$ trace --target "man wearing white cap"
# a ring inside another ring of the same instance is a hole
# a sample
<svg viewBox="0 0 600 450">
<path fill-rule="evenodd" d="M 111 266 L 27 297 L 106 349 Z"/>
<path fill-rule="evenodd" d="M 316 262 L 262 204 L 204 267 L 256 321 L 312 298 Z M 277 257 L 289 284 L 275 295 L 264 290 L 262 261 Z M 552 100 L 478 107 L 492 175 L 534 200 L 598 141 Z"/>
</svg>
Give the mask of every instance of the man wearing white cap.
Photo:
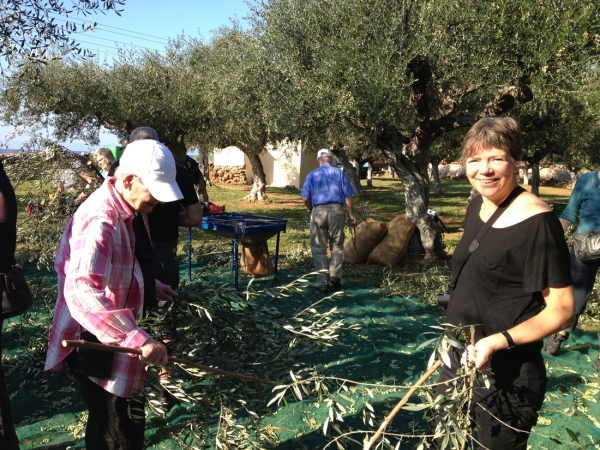
<svg viewBox="0 0 600 450">
<path fill-rule="evenodd" d="M 58 296 L 45 366 L 46 371 L 61 371 L 65 362 L 69 365 L 80 385 L 83 398 L 89 410 L 86 432 L 86 446 L 88 450 L 113 448 L 126 449 L 143 449 L 145 421 L 133 421 L 129 414 L 130 399 L 139 397 L 144 387 L 147 364 L 162 365 L 167 363 L 167 351 L 163 344 L 153 339 L 137 325 L 149 291 L 163 300 L 174 300 L 176 294 L 169 286 L 155 281 L 142 264 L 143 257 L 136 245 L 135 224 L 147 227 L 146 215 L 157 203 L 179 200 L 182 196 L 175 180 L 176 172 L 173 155 L 164 145 L 152 140 L 142 140 L 131 144 L 136 150 L 126 152 L 120 160 L 120 168 L 116 175 L 111 177 L 81 205 L 67 225 L 58 248 L 55 265 L 58 276 Z M 87 339 L 95 339 L 104 344 L 141 348 L 142 355 L 104 353 L 92 354 L 82 349 L 78 351 L 62 347 L 62 340 L 78 340 L 82 335 Z"/>
<path fill-rule="evenodd" d="M 317 290 L 327 293 L 331 285 L 336 288 L 341 288 L 342 266 L 342 255 L 344 240 L 344 226 L 345 220 L 344 203 L 348 211 L 353 226 L 357 222 L 354 212 L 353 198 L 354 190 L 347 175 L 341 170 L 331 166 L 333 155 L 328 149 L 320 149 L 317 155 L 319 167 L 308 174 L 305 180 L 301 195 L 308 211 L 311 215 L 310 226 L 310 243 L 314 266 L 317 271 L 329 270 L 329 274 L 323 273 L 317 276 Z M 327 250 L 328 244 L 331 252 L 329 264 L 327 262 Z"/>
</svg>

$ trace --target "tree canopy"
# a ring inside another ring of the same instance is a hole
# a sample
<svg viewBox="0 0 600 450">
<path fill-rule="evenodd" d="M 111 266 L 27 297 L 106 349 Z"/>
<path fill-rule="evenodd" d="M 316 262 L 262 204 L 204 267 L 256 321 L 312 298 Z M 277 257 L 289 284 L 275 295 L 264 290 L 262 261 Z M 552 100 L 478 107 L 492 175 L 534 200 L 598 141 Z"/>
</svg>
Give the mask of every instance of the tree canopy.
<svg viewBox="0 0 600 450">
<path fill-rule="evenodd" d="M 119 15 L 122 10 L 116 9 L 125 4 L 125 0 L 99 0 L 71 1 L 71 7 L 65 7 L 64 2 L 56 0 L 43 1 L 39 0 L 3 0 L 0 9 L 0 47 L 2 51 L 1 55 L 7 62 L 9 67 L 20 64 L 24 59 L 38 65 L 67 52 L 74 51 L 81 55 L 82 51 L 77 42 L 70 38 L 70 34 L 78 31 L 78 26 L 83 30 L 92 30 L 96 23 L 79 25 L 72 21 L 67 21 L 63 24 L 58 24 L 53 15 L 71 16 L 76 15 L 84 17 L 97 12 L 113 11 Z M 90 56 L 89 50 L 83 50 L 83 56 Z"/>
<path fill-rule="evenodd" d="M 600 48 L 598 3 L 591 0 L 542 0 L 489 2 L 481 0 L 458 2 L 446 0 L 426 1 L 349 0 L 342 3 L 331 0 L 272 0 L 255 6 L 255 24 L 263 29 L 263 41 L 287 83 L 280 128 L 294 135 L 305 137 L 314 145 L 341 145 L 359 135 L 381 151 L 406 185 L 407 215 L 418 227 L 427 253 L 433 257 L 436 232 L 427 213 L 429 197 L 429 179 L 427 173 L 431 144 L 446 132 L 471 125 L 481 117 L 508 113 L 518 104 L 532 101 L 534 89 L 557 89 L 565 83 L 575 82 L 582 70 L 596 64 Z"/>
<path fill-rule="evenodd" d="M 264 52 L 259 38 L 250 32 L 244 31 L 235 23 L 232 28 L 222 28 L 216 32 L 208 51 L 202 54 L 203 61 L 198 61 L 199 58 L 192 58 L 191 64 L 197 71 L 206 71 L 207 84 L 206 95 L 211 113 L 211 123 L 206 135 L 211 136 L 214 147 L 236 146 L 247 155 L 251 163 L 254 176 L 253 188 L 246 200 L 264 200 L 266 180 L 259 154 L 263 152 L 268 143 L 286 137 L 278 134 L 272 117 L 274 104 L 271 88 L 275 82 L 269 78 L 272 73 L 269 60 L 264 57 Z"/>
<path fill-rule="evenodd" d="M 203 45 L 200 41 L 180 39 L 172 42 L 165 55 L 151 51 L 121 51 L 118 58 L 110 64 L 101 62 L 97 59 L 52 61 L 40 69 L 28 64 L 21 68 L 18 75 L 5 79 L 4 94 L 0 99 L 0 118 L 17 129 L 42 130 L 52 126 L 54 137 L 60 141 L 82 139 L 90 144 L 98 143 L 101 126 L 123 138 L 138 126 L 149 126 L 156 129 L 162 142 L 169 147 L 180 164 L 184 163 L 189 145 L 199 147 L 205 143 L 205 131 L 210 121 L 210 114 L 206 107 L 203 71 L 193 70 L 188 63 L 190 53 L 200 51 Z M 205 186 L 200 185 L 204 200 L 208 200 Z"/>
<path fill-rule="evenodd" d="M 328 146 L 345 161 L 348 156 L 361 160 L 383 159 L 393 167 L 406 188 L 407 217 L 416 224 L 429 258 L 434 258 L 437 232 L 428 213 L 429 195 L 428 165 L 443 156 L 443 145 L 431 146 L 448 133 L 451 142 L 481 117 L 509 114 L 519 117 L 530 136 L 528 141 L 531 151 L 566 146 L 549 144 L 548 126 L 553 130 L 552 142 L 567 141 L 572 129 L 596 114 L 591 106 L 572 114 L 581 105 L 599 104 L 596 99 L 582 94 L 597 85 L 597 68 L 600 51 L 600 4 L 594 0 L 425 1 L 351 0 L 271 0 L 254 3 L 250 30 L 244 31 L 237 25 L 219 30 L 208 44 L 182 38 L 171 44 L 165 57 L 154 52 L 123 52 L 115 63 L 102 65 L 97 61 L 51 63 L 41 72 L 22 70 L 8 82 L 0 99 L 4 120 L 14 124 L 54 125 L 58 139 L 79 137 L 93 142 L 101 125 L 122 136 L 138 125 L 152 125 L 181 161 L 188 146 L 220 146 L 236 144 L 255 162 L 267 142 L 283 138 L 301 141 L 305 152 Z M 594 130 L 589 130 L 585 142 L 590 142 Z"/>
</svg>

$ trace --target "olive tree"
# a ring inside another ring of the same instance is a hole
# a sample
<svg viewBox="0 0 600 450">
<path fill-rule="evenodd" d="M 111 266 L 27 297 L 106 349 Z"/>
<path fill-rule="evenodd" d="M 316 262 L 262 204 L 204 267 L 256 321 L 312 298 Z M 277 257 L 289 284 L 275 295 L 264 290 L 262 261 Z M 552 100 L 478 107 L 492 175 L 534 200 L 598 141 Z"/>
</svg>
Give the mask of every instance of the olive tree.
<svg viewBox="0 0 600 450">
<path fill-rule="evenodd" d="M 532 168 L 531 187 L 531 192 L 539 196 L 540 174 L 540 162 L 566 163 L 573 168 L 582 162 L 582 157 L 590 153 L 600 129 L 595 113 L 576 95 L 570 92 L 564 92 L 558 95 L 547 93 L 518 111 L 518 118 L 525 134 L 524 144 L 525 150 L 524 161 Z"/>
<path fill-rule="evenodd" d="M 461 145 L 466 130 L 459 128 L 452 132 L 445 133 L 433 142 L 430 148 L 431 178 L 433 178 L 434 190 L 437 195 L 443 195 L 439 171 L 439 164 L 443 161 L 450 162 L 460 160 L 462 159 L 462 152 Z"/>
<path fill-rule="evenodd" d="M 22 68 L 17 75 L 6 80 L 3 93 L 0 97 L 0 116 L 3 121 L 19 129 L 44 130 L 51 128 L 55 138 L 61 141 L 81 139 L 91 144 L 98 143 L 101 126 L 123 138 L 138 126 L 149 126 L 156 129 L 162 142 L 170 148 L 179 163 L 184 163 L 188 145 L 201 146 L 204 142 L 204 132 L 211 121 L 203 97 L 204 90 L 203 86 L 202 71 L 192 70 L 188 63 L 189 53 L 203 44 L 194 41 L 186 42 L 181 39 L 172 43 L 165 55 L 151 51 L 122 51 L 113 64 L 101 63 L 98 59 L 79 61 L 72 59 L 52 62 L 37 71 L 30 64 Z M 201 188 L 204 202 L 209 200 L 204 183 Z"/>
<path fill-rule="evenodd" d="M 266 175 L 259 155 L 263 152 L 267 144 L 274 141 L 279 137 L 270 118 L 272 114 L 269 91 L 271 83 L 269 61 L 265 59 L 260 40 L 250 32 L 242 31 L 236 22 L 231 28 L 222 28 L 216 32 L 207 52 L 200 55 L 207 58 L 201 63 L 196 65 L 196 70 L 206 70 L 207 84 L 205 94 L 209 100 L 211 116 L 210 130 L 206 131 L 216 146 L 222 147 L 232 145 L 238 147 L 250 160 L 253 173 L 253 187 L 245 199 L 249 201 L 265 201 Z"/>
<path fill-rule="evenodd" d="M 279 92 L 286 100 L 281 102 L 280 129 L 316 145 L 324 141 L 343 142 L 357 135 L 367 137 L 394 169 L 405 186 L 407 210 L 406 215 L 418 228 L 428 259 L 434 259 L 436 231 L 427 212 L 429 200 L 429 179 L 427 171 L 432 143 L 446 132 L 471 126 L 478 118 L 508 113 L 517 104 L 533 100 L 533 85 L 551 89 L 576 76 L 581 69 L 596 62 L 600 44 L 598 3 L 592 0 L 507 0 L 496 2 L 473 0 L 458 2 L 447 0 L 425 1 L 350 0 L 343 2 L 332 0 L 272 0 L 254 4 L 254 25 L 263 29 L 262 40 L 284 81 Z"/>
<path fill-rule="evenodd" d="M 125 0 L 101 0 L 71 1 L 70 7 L 65 7 L 64 2 L 56 0 L 45 1 L 37 0 L 3 0 L 0 6 L 0 41 L 1 55 L 6 61 L 9 67 L 21 64 L 24 60 L 29 61 L 36 65 L 40 65 L 54 58 L 58 55 L 74 51 L 81 55 L 82 51 L 78 42 L 71 38 L 71 34 L 80 31 L 92 30 L 96 24 L 91 22 L 87 24 L 79 25 L 72 21 L 67 20 L 64 24 L 57 23 L 51 15 L 60 15 L 68 18 L 74 15 L 81 16 L 86 16 L 92 13 L 114 11 L 118 16 L 122 10 L 116 9 L 125 4 Z M 89 50 L 83 50 L 83 56 L 90 56 Z"/>
</svg>

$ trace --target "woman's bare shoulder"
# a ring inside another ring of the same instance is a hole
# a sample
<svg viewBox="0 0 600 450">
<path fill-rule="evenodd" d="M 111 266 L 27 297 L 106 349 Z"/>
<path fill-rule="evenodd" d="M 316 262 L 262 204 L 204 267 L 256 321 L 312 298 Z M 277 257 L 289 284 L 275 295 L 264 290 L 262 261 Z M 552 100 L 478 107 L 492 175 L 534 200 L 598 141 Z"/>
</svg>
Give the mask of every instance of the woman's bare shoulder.
<svg viewBox="0 0 600 450">
<path fill-rule="evenodd" d="M 533 194 L 529 192 L 525 192 L 516 199 L 515 204 L 518 211 L 525 215 L 524 219 L 534 215 L 546 212 L 552 211 L 549 205 L 538 197 Z"/>
<path fill-rule="evenodd" d="M 552 210 L 547 204 L 536 196 L 528 192 L 524 192 L 516 198 L 507 210 L 498 220 L 494 226 L 496 228 L 503 228 L 517 224 L 535 215 L 548 212 Z"/>
</svg>

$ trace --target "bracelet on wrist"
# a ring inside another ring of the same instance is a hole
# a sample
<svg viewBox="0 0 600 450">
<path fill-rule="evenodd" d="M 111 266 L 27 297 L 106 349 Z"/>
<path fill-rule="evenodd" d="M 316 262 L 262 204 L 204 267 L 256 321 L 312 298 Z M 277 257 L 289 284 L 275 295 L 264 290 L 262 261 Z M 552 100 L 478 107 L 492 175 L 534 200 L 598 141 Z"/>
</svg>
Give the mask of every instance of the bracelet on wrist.
<svg viewBox="0 0 600 450">
<path fill-rule="evenodd" d="M 506 349 L 511 349 L 515 347 L 515 343 L 512 337 L 508 332 L 509 331 L 502 331 L 501 333 L 504 337 L 508 343 L 508 348 Z"/>
</svg>

